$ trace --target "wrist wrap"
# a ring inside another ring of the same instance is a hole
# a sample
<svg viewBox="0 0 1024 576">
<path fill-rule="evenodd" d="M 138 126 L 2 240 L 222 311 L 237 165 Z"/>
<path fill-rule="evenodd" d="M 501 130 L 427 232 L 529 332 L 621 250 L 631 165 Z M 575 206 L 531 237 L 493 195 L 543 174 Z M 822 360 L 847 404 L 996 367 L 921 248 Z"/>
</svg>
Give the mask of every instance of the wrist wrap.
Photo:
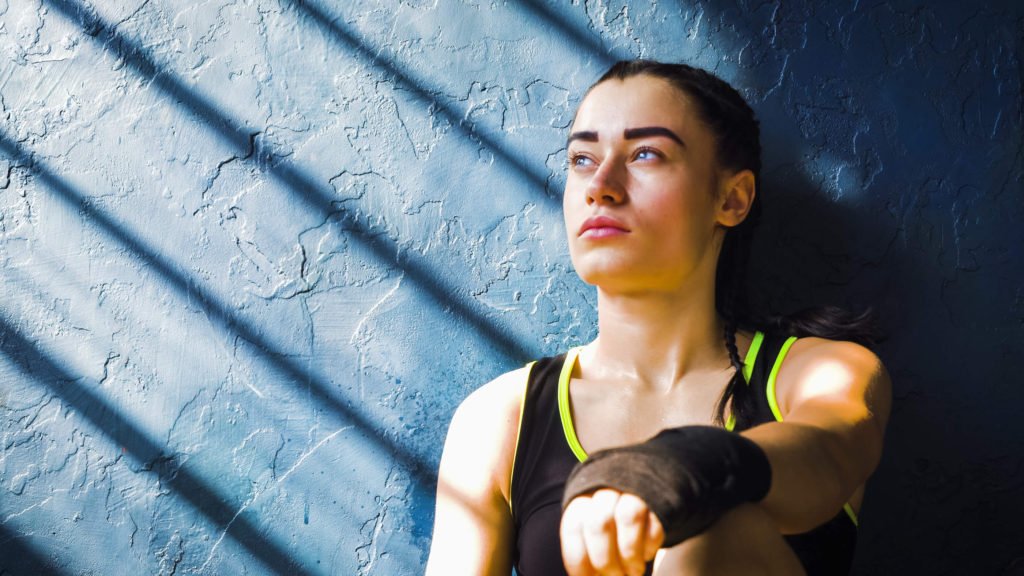
<svg viewBox="0 0 1024 576">
<path fill-rule="evenodd" d="M 563 510 L 574 497 L 605 487 L 638 495 L 662 523 L 665 533 L 664 547 L 672 546 L 704 531 L 727 511 L 742 503 L 760 501 L 767 493 L 771 484 L 771 467 L 766 455 L 756 443 L 736 433 L 712 426 L 685 426 L 665 430 L 646 442 L 597 452 L 575 467 L 567 480 L 562 504 Z"/>
</svg>

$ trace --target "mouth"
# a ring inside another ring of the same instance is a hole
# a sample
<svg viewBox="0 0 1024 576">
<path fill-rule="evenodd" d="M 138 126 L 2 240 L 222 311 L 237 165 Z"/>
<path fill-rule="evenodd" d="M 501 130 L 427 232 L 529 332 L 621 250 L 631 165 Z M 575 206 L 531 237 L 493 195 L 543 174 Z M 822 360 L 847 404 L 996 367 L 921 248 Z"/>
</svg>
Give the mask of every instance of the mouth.
<svg viewBox="0 0 1024 576">
<path fill-rule="evenodd" d="M 595 216 L 585 220 L 578 232 L 578 237 L 601 238 L 626 234 L 630 232 L 629 228 L 619 221 L 613 218 L 606 216 Z"/>
</svg>

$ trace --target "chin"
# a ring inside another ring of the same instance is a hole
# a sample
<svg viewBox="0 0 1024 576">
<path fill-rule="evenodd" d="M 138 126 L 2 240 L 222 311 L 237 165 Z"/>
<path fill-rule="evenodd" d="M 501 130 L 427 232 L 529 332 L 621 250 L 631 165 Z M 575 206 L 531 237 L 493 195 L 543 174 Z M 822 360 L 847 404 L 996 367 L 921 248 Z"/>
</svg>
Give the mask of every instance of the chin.
<svg viewBox="0 0 1024 576">
<path fill-rule="evenodd" d="M 605 264 L 600 266 L 588 266 L 576 267 L 577 274 L 584 283 L 602 288 L 623 287 L 635 284 L 646 275 L 636 267 L 630 266 Z"/>
</svg>

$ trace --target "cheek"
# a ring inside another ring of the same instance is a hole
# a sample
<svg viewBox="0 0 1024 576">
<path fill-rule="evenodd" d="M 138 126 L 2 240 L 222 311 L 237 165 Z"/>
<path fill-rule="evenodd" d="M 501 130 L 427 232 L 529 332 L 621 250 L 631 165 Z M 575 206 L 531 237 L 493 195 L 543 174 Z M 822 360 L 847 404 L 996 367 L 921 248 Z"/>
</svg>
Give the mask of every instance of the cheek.
<svg viewBox="0 0 1024 576">
<path fill-rule="evenodd" d="M 670 187 L 653 194 L 644 202 L 641 210 L 646 217 L 669 224 L 673 223 L 680 227 L 689 228 L 713 217 L 710 200 L 699 197 L 704 195 L 706 191 L 679 187 Z"/>
<path fill-rule="evenodd" d="M 578 182 L 572 182 L 571 176 L 566 185 L 563 193 L 562 204 L 562 211 L 563 217 L 567 230 L 572 229 L 573 225 L 578 226 L 584 217 L 580 214 L 586 209 L 585 196 Z"/>
<path fill-rule="evenodd" d="M 563 222 L 567 232 L 571 229 L 571 224 L 573 217 L 573 208 L 571 204 L 571 200 L 569 198 L 569 190 L 566 190 L 563 197 L 562 206 L 562 210 Z"/>
<path fill-rule="evenodd" d="M 643 218 L 655 224 L 653 228 L 660 230 L 663 235 L 663 239 L 677 251 L 688 252 L 706 250 L 714 234 L 716 221 L 712 202 L 706 190 L 694 190 L 687 193 L 681 193 L 677 190 L 657 197 L 645 204 Z M 698 195 L 708 195 L 706 198 L 695 197 Z"/>
</svg>

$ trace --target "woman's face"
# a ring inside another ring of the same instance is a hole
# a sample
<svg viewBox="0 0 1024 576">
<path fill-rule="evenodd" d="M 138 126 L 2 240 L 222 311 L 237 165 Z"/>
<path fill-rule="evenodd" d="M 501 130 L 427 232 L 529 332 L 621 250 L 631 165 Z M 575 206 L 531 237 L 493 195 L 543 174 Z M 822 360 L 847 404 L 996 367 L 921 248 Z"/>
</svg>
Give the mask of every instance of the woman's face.
<svg viewBox="0 0 1024 576">
<path fill-rule="evenodd" d="M 568 173 L 563 205 L 570 252 L 576 271 L 585 282 L 618 292 L 677 291 L 696 276 L 712 280 L 724 230 L 719 225 L 719 185 L 721 174 L 715 162 L 715 138 L 699 119 L 688 96 L 663 80 L 643 75 L 622 80 L 608 80 L 594 87 L 581 104 L 570 131 L 568 149 Z"/>
</svg>

